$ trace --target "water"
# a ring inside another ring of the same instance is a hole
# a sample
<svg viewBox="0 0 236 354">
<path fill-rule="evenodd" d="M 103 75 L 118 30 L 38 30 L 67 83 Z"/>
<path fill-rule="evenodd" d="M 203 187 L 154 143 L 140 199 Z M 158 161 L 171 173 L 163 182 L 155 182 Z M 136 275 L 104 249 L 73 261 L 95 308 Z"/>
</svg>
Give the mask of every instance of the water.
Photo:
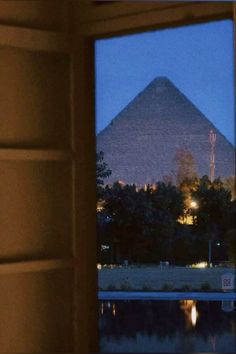
<svg viewBox="0 0 236 354">
<path fill-rule="evenodd" d="M 99 301 L 100 352 L 105 353 L 174 353 L 178 352 L 225 353 L 236 353 L 236 338 L 235 301 L 221 301 L 171 300 L 125 300 L 105 301 Z"/>
</svg>

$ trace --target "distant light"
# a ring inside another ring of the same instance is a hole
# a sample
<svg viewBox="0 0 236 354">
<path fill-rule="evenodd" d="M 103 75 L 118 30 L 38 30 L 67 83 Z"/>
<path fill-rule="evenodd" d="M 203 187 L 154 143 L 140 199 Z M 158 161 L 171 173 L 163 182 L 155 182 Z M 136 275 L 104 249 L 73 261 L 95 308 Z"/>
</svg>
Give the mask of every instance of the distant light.
<svg viewBox="0 0 236 354">
<path fill-rule="evenodd" d="M 191 207 L 196 209 L 197 207 L 198 209 L 198 203 L 195 201 L 191 201 L 190 205 Z"/>
<path fill-rule="evenodd" d="M 97 264 L 97 269 L 100 269 L 98 270 L 102 269 L 102 265 L 101 264 Z"/>
<path fill-rule="evenodd" d="M 216 245 L 219 246 L 222 244 L 219 242 L 217 242 Z"/>
<path fill-rule="evenodd" d="M 108 245 L 102 244 L 101 247 L 101 251 L 105 251 L 110 249 L 110 246 Z"/>
<path fill-rule="evenodd" d="M 193 264 L 190 266 L 193 268 L 205 268 L 209 265 L 208 264 L 207 262 L 201 262 Z"/>
</svg>

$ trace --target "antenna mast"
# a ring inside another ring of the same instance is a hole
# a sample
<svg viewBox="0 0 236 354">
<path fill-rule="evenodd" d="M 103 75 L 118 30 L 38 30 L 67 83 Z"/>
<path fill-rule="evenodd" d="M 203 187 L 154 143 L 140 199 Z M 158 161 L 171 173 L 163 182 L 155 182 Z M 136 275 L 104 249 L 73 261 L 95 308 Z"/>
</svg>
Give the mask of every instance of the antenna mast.
<svg viewBox="0 0 236 354">
<path fill-rule="evenodd" d="M 209 166 L 210 172 L 209 178 L 210 176 L 210 181 L 212 182 L 214 181 L 215 173 L 215 151 L 216 135 L 213 130 L 210 130 L 209 135 L 209 140 L 211 145 L 210 156 L 210 162 Z"/>
</svg>

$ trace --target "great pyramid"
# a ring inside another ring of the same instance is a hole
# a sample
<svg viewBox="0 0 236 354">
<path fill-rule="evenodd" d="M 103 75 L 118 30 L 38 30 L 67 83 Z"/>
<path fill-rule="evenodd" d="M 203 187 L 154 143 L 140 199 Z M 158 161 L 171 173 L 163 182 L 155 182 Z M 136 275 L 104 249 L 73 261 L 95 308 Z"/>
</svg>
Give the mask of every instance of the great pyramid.
<svg viewBox="0 0 236 354">
<path fill-rule="evenodd" d="M 105 182 L 110 183 L 120 180 L 125 183 L 142 185 L 146 183 L 152 183 L 163 180 L 164 176 L 174 175 L 176 171 L 174 159 L 177 149 L 184 149 L 190 152 L 195 160 L 198 176 L 209 175 L 209 161 L 210 153 L 209 132 L 212 128 L 216 134 L 215 159 L 215 177 L 225 177 L 235 174 L 235 148 L 199 110 L 189 100 L 184 94 L 180 92 L 167 77 L 159 77 L 154 80 L 127 105 L 111 122 L 106 128 L 97 135 L 97 151 L 104 151 L 104 159 L 112 171 L 112 175 Z"/>
</svg>

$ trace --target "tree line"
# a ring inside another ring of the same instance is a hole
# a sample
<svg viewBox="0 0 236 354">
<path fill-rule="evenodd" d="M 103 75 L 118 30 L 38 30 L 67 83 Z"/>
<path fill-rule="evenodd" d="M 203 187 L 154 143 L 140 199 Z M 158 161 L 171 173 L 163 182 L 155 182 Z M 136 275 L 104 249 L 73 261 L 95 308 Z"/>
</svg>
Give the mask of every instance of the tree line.
<svg viewBox="0 0 236 354">
<path fill-rule="evenodd" d="M 226 188 L 220 178 L 215 179 L 212 183 L 206 175 L 198 179 L 195 173 L 183 174 L 184 168 L 179 169 L 178 184 L 173 184 L 171 180 L 158 181 L 154 184 L 138 188 L 135 184 L 128 185 L 117 182 L 112 185 L 104 185 L 104 179 L 110 176 L 111 172 L 104 160 L 104 155 L 101 151 L 97 156 L 97 194 L 98 202 L 97 213 L 98 261 L 102 263 L 118 263 L 125 259 L 135 263 L 158 263 L 162 261 L 168 261 L 173 264 L 185 265 L 208 259 L 208 249 L 209 239 L 212 243 L 212 262 L 227 260 L 233 262 L 235 258 L 235 221 L 236 202 L 230 190 Z"/>
</svg>

